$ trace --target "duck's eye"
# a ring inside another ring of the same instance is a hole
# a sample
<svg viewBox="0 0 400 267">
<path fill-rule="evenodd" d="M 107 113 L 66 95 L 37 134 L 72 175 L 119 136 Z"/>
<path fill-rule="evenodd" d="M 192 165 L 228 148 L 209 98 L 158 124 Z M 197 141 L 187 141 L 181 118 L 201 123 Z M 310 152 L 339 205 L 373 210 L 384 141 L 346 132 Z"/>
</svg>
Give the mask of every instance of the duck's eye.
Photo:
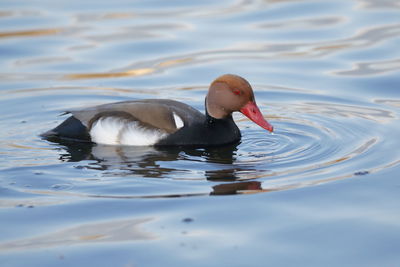
<svg viewBox="0 0 400 267">
<path fill-rule="evenodd" d="M 238 89 L 234 89 L 232 90 L 235 95 L 241 95 L 242 92 Z"/>
</svg>

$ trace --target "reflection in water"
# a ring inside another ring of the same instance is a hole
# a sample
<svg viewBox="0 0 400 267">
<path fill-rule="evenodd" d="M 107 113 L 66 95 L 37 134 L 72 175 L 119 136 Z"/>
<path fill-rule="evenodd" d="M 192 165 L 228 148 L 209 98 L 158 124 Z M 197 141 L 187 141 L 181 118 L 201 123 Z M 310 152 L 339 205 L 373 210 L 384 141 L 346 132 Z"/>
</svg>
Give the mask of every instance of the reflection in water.
<svg viewBox="0 0 400 267">
<path fill-rule="evenodd" d="M 387 105 L 392 107 L 399 108 L 400 108 L 400 100 L 392 99 L 378 99 L 374 101 L 377 103 L 379 103 Z"/>
<path fill-rule="evenodd" d="M 151 68 L 141 68 L 136 69 L 131 69 L 124 71 L 120 72 L 102 73 L 86 73 L 70 74 L 63 77 L 63 78 L 68 79 L 89 79 L 106 78 L 110 78 L 129 77 L 140 76 L 153 73 L 155 69 Z"/>
<path fill-rule="evenodd" d="M 262 190 L 261 182 L 257 181 L 249 181 L 251 182 L 230 183 L 225 184 L 221 184 L 214 186 L 213 187 L 213 192 L 211 192 L 211 195 L 223 195 L 242 194 L 247 192 L 251 193 L 254 193 L 260 191 L 267 192 L 264 190 Z"/>
<path fill-rule="evenodd" d="M 299 111 L 305 111 L 310 114 L 322 114 L 328 118 L 333 117 L 333 118 L 338 117 L 356 118 L 360 118 L 376 122 L 380 122 L 382 123 L 390 121 L 396 118 L 396 115 L 392 112 L 383 109 L 362 107 L 352 105 L 348 105 L 333 103 L 305 103 L 297 105 L 291 108 L 297 109 Z"/>
<path fill-rule="evenodd" d="M 369 62 L 357 63 L 352 70 L 342 71 L 336 72 L 336 74 L 342 75 L 367 76 L 378 75 L 392 71 L 396 71 L 400 70 L 400 59 L 394 59 L 396 60 L 377 61 L 373 62 Z"/>
<path fill-rule="evenodd" d="M 333 250 L 332 265 L 341 265 L 340 258 L 360 262 L 359 254 L 351 256 L 354 241 L 338 249 L 349 232 L 363 238 L 354 246 L 362 252 L 378 251 L 360 259 L 369 266 L 374 262 L 398 263 L 398 255 L 393 251 L 397 246 L 398 221 L 396 215 L 396 178 L 400 168 L 399 136 L 399 71 L 400 0 L 313 1 L 309 0 L 139 1 L 40 1 L 3 1 L 0 9 L 0 75 L 1 85 L 0 192 L 1 224 L 3 231 L 0 238 L 1 262 L 17 265 L 82 265 L 91 254 L 90 262 L 101 266 L 112 260 L 115 266 L 127 266 L 130 258 L 135 266 L 182 265 L 182 262 L 220 265 L 240 250 L 243 266 L 261 265 L 265 257 L 273 266 L 293 252 L 312 262 L 324 261 L 324 252 Z M 237 121 L 243 135 L 242 144 L 216 149 L 164 149 L 49 143 L 39 139 L 38 135 L 55 123 L 57 111 L 132 98 L 173 98 L 202 108 L 208 77 L 221 72 L 237 72 L 257 83 L 257 99 L 271 116 L 276 128 L 274 135 L 267 135 L 240 117 Z M 301 231 L 316 226 L 321 231 L 307 239 L 312 231 Z M 269 192 L 305 188 L 309 189 L 273 194 Z M 371 233 L 380 237 L 377 243 L 367 238 Z M 181 224 L 183 218 L 195 218 L 194 222 Z M 212 197 L 208 196 L 243 194 L 237 197 Z M 216 239 L 224 240 L 222 246 L 214 244 Z M 65 261 L 54 256 L 65 253 Z M 242 195 L 261 193 L 253 197 Z M 326 183 L 330 186 L 313 187 Z"/>
<path fill-rule="evenodd" d="M 59 33 L 63 30 L 60 29 L 40 29 L 36 30 L 24 31 L 4 32 L 0 32 L 0 38 L 19 37 L 30 37 L 47 35 L 51 35 Z"/>
<path fill-rule="evenodd" d="M 318 18 L 302 19 L 296 20 L 296 19 L 284 21 L 262 23 L 255 26 L 257 28 L 266 29 L 271 28 L 269 29 L 284 28 L 303 28 L 316 27 L 320 27 L 333 26 L 346 20 L 342 17 L 325 17 L 323 18 Z"/>
<path fill-rule="evenodd" d="M 127 146 L 123 146 L 101 145 L 89 143 L 71 142 L 63 140 L 59 140 L 59 144 L 63 146 L 67 153 L 61 155 L 60 160 L 67 161 L 77 162 L 85 160 L 94 160 L 95 163 L 90 163 L 86 168 L 101 170 L 109 170 L 113 169 L 128 170 L 127 175 L 132 174 L 140 174 L 140 176 L 157 178 L 161 177 L 171 170 L 168 169 L 160 170 L 160 173 L 156 173 L 146 174 L 145 172 L 154 167 L 159 168 L 160 162 L 166 161 L 170 162 L 192 158 L 200 159 L 210 163 L 226 164 L 231 165 L 235 159 L 235 153 L 237 149 L 237 144 L 216 148 L 198 148 L 176 147 Z M 141 172 L 137 173 L 140 169 Z"/>
<path fill-rule="evenodd" d="M 276 123 L 275 135 L 261 135 L 256 131 L 245 131 L 242 143 L 229 146 L 212 148 L 189 148 L 173 147 L 163 148 L 145 147 L 111 146 L 63 142 L 59 143 L 67 153 L 62 153 L 60 159 L 64 161 L 80 162 L 76 167 L 100 171 L 103 177 L 161 178 L 179 181 L 209 181 L 217 184 L 208 185 L 203 183 L 204 188 L 199 192 L 191 188 L 184 193 L 178 194 L 170 193 L 168 189 L 160 194 L 147 191 L 145 195 L 135 191 L 130 195 L 84 194 L 83 197 L 101 197 L 134 198 L 195 196 L 210 194 L 205 190 L 211 190 L 211 195 L 266 192 L 273 190 L 285 190 L 324 183 L 356 176 L 359 173 L 372 173 L 383 168 L 396 165 L 395 158 L 389 157 L 383 162 L 376 161 L 371 165 L 368 155 L 381 154 L 383 138 L 377 133 L 366 130 L 370 124 L 389 124 L 397 118 L 396 114 L 388 109 L 368 106 L 339 104 L 335 101 L 294 103 L 275 107 L 275 112 L 284 114 L 274 116 Z M 239 119 L 238 123 L 246 123 Z M 303 115 L 291 116 L 298 113 Z"/>
<path fill-rule="evenodd" d="M 69 80 L 74 79 L 109 78 L 133 76 L 140 76 L 162 71 L 175 67 L 181 67 L 188 65 L 225 60 L 231 60 L 235 58 L 260 59 L 278 59 L 287 58 L 306 57 L 313 58 L 326 56 L 333 53 L 342 52 L 360 48 L 365 49 L 371 47 L 379 42 L 392 39 L 400 35 L 400 24 L 394 24 L 365 29 L 361 32 L 356 34 L 352 37 L 336 40 L 332 40 L 324 42 L 306 43 L 262 43 L 240 44 L 232 48 L 228 48 L 221 50 L 212 50 L 180 55 L 172 57 L 160 58 L 135 63 L 121 69 L 97 73 L 79 73 L 67 74 L 61 78 Z M 342 74 L 342 71 L 336 71 L 335 74 Z M 287 21 L 281 25 L 287 27 Z M 361 76 L 362 72 L 357 74 Z"/>
<path fill-rule="evenodd" d="M 75 167 L 102 171 L 103 175 L 107 177 L 127 177 L 131 176 L 143 178 L 160 178 L 173 177 L 173 179 L 183 180 L 185 179 L 194 180 L 198 179 L 187 177 L 183 179 L 177 176 L 178 173 L 186 173 L 189 175 L 194 172 L 198 173 L 203 172 L 202 177 L 207 180 L 222 183 L 212 187 L 211 195 L 228 194 L 238 194 L 244 191 L 257 191 L 262 190 L 260 182 L 253 181 L 235 182 L 243 178 L 243 173 L 250 173 L 254 174 L 258 171 L 249 164 L 243 165 L 235 165 L 237 148 L 238 144 L 230 145 L 222 147 L 206 148 L 163 147 L 148 147 L 110 146 L 87 143 L 71 142 L 63 140 L 57 140 L 65 152 L 61 153 L 60 160 L 72 162 L 80 162 L 84 164 Z M 174 197 L 187 196 L 191 195 L 196 196 L 200 194 L 192 194 L 153 196 L 145 196 L 145 198 L 158 197 Z M 111 196 L 91 195 L 85 197 L 113 197 Z M 135 198 L 138 196 L 119 196 L 122 198 Z M 178 162 L 180 162 L 179 166 L 172 168 Z M 196 167 L 196 162 L 202 165 Z"/>
<path fill-rule="evenodd" d="M 196 50 L 196 52 L 179 52 L 166 56 L 158 54 L 142 60 L 137 60 L 125 67 L 121 65 L 115 68 L 96 72 L 89 72 L 85 71 L 59 74 L 58 72 L 48 73 L 9 73 L 3 77 L 9 80 L 31 79 L 59 79 L 74 80 L 81 79 L 118 78 L 144 76 L 165 71 L 171 68 L 204 63 L 244 58 L 256 60 L 297 58 L 301 57 L 312 58 L 323 57 L 335 53 L 361 49 L 369 49 L 377 44 L 397 38 L 400 34 L 399 24 L 388 24 L 371 27 L 365 27 L 355 32 L 353 36 L 337 39 L 309 41 L 271 42 L 260 41 L 242 42 L 236 42 L 226 48 Z M 134 23 L 137 18 L 183 17 L 187 18 L 208 16 L 213 17 L 218 14 L 226 16 L 231 13 L 242 12 L 247 9 L 258 10 L 262 7 L 267 9 L 272 5 L 287 1 L 270 1 L 266 4 L 258 1 L 240 1 L 229 6 L 220 5 L 211 12 L 209 6 L 203 9 L 200 7 L 184 9 L 167 9 L 161 12 L 151 13 L 139 9 L 131 12 L 116 12 L 81 14 L 74 15 L 73 19 L 76 25 L 57 28 L 25 30 L 12 30 L 0 33 L 0 38 L 30 37 L 37 37 L 49 35 L 59 35 L 80 39 L 81 43 L 68 47 L 67 50 L 72 53 L 67 55 L 73 62 L 77 60 L 74 54 L 83 48 L 95 50 L 99 44 L 103 44 L 110 42 L 125 42 L 130 39 L 149 40 L 153 39 L 162 40 L 169 37 L 179 35 L 181 31 L 188 32 L 196 28 L 197 24 L 192 21 L 185 20 L 177 22 L 154 23 L 148 22 L 141 25 Z M 247 25 L 259 35 L 259 31 L 285 32 L 294 27 L 307 28 L 333 27 L 348 21 L 347 17 L 327 15 L 315 18 L 305 17 L 295 17 L 256 23 Z M 368 75 L 373 70 L 383 71 L 393 70 L 393 63 L 398 70 L 398 63 L 373 61 L 368 63 L 358 62 L 352 62 L 357 72 L 337 70 L 333 73 L 347 75 L 351 74 Z M 385 1 L 385 3 L 367 0 L 361 1 L 363 6 L 370 8 L 377 8 L 398 7 L 395 1 Z M 108 20 L 128 20 L 127 26 L 109 29 L 105 26 Z M 18 14 L 5 12 L 3 16 L 25 16 L 26 14 Z M 103 27 L 97 31 L 91 28 Z M 96 25 L 97 21 L 105 24 Z M 43 16 L 43 14 L 36 14 L 36 16 Z"/>
<path fill-rule="evenodd" d="M 142 225 L 152 220 L 150 219 L 132 219 L 130 220 L 116 220 L 108 222 L 100 222 L 80 225 L 73 227 L 59 230 L 55 232 L 35 237 L 19 240 L 0 243 L 0 251 L 35 249 L 54 248 L 54 247 L 70 245 L 80 245 L 90 243 L 103 243 L 128 241 L 149 240 L 156 239 L 155 235 L 141 229 Z"/>
<path fill-rule="evenodd" d="M 374 9 L 390 9 L 388 10 L 395 9 L 400 9 L 400 2 L 397 0 L 357 0 L 360 2 L 361 8 Z"/>
<path fill-rule="evenodd" d="M 77 167 L 82 168 L 92 169 L 110 172 L 102 172 L 107 176 L 136 176 L 150 178 L 162 178 L 169 177 L 168 174 L 175 172 L 186 172 L 189 174 L 196 162 L 200 162 L 203 166 L 199 169 L 204 172 L 205 178 L 209 180 L 222 181 L 233 181 L 237 179 L 236 172 L 244 170 L 233 165 L 236 159 L 237 144 L 221 147 L 201 148 L 179 147 L 151 147 L 145 146 L 141 147 L 129 146 L 112 146 L 87 143 L 73 142 L 58 140 L 66 152 L 61 154 L 60 160 L 65 161 L 78 162 L 91 159 L 90 163 Z M 178 169 L 161 167 L 165 165 L 173 166 L 173 164 L 163 164 L 163 162 L 173 163 L 179 161 L 183 162 Z M 213 169 L 210 164 L 218 166 L 218 169 Z"/>
<path fill-rule="evenodd" d="M 286 16 L 292 8 L 309 8 L 309 1 L 301 1 L 292 6 L 292 0 L 266 1 L 243 1 L 228 3 L 201 4 L 163 3 L 169 8 L 150 8 L 146 5 L 128 9 L 106 10 L 101 8 L 92 12 L 78 12 L 72 8 L 64 14 L 73 24 L 60 23 L 49 28 L 40 23 L 29 28 L 11 27 L 0 32 L 2 42 L 11 40 L 33 42 L 43 39 L 58 40 L 61 36 L 62 46 L 56 46 L 56 54 L 53 49 L 34 56 L 18 56 L 10 61 L 16 72 L 0 73 L 0 77 L 9 81 L 46 79 L 56 84 L 44 88 L 37 85 L 4 88 L 3 100 L 30 102 L 33 95 L 41 99 L 49 98 L 58 100 L 62 96 L 72 97 L 71 101 L 104 101 L 98 99 L 92 100 L 92 96 L 135 96 L 143 94 L 161 97 L 170 92 L 182 92 L 185 85 L 178 85 L 174 80 L 168 88 L 156 84 L 153 90 L 148 83 L 132 86 L 129 76 L 140 82 L 142 77 L 181 67 L 196 68 L 201 65 L 223 64 L 227 60 L 270 60 L 312 60 L 341 52 L 348 53 L 377 48 L 382 49 L 400 35 L 398 21 L 392 19 L 376 24 L 365 23 L 354 26 L 350 12 L 366 12 L 355 9 L 339 14 L 330 12 L 321 14 Z M 260 93 L 268 91 L 260 101 L 267 103 L 278 127 L 275 134 L 267 137 L 249 127 L 245 131 L 243 143 L 235 146 L 213 149 L 176 149 L 117 147 L 76 144 L 59 144 L 56 149 L 61 151 L 61 161 L 76 162 L 78 168 L 93 170 L 103 178 L 133 177 L 138 178 L 161 178 L 168 180 L 203 181 L 200 192 L 188 189 L 186 196 L 222 192 L 242 192 L 247 187 L 255 192 L 275 188 L 278 183 L 283 189 L 295 184 L 317 183 L 327 178 L 347 177 L 366 168 L 371 173 L 374 169 L 392 165 L 394 156 L 385 162 L 368 165 L 368 155 L 385 151 L 381 148 L 386 136 L 372 131 L 364 125 L 377 124 L 389 125 L 399 116 L 391 108 L 399 105 L 385 95 L 373 105 L 356 103 L 333 97 L 336 93 L 327 92 L 322 96 L 320 88 L 304 88 L 299 90 L 275 84 L 271 86 L 260 85 Z M 344 76 L 368 76 L 399 70 L 399 60 L 393 56 L 378 60 L 370 59 L 330 69 L 326 73 Z M 215 20 L 229 45 L 220 45 L 220 37 L 205 46 L 199 46 L 191 39 L 194 33 L 207 37 L 209 19 Z M 22 11 L 5 11 L 0 13 L 3 18 L 48 18 L 48 14 L 39 9 L 32 11 L 28 7 Z M 16 138 L 5 141 L 6 147 L 17 153 L 38 150 L 34 145 L 21 142 Z M 360 0 L 357 7 L 381 9 L 398 6 L 395 1 Z M 145 193 L 153 195 L 178 196 L 167 189 L 153 193 L 151 188 Z M 42 166 L 44 162 L 25 158 L 21 160 L 27 166 Z M 197 90 L 189 90 L 183 94 L 194 102 L 198 101 Z M 239 38 L 232 26 L 242 25 L 246 30 Z M 349 24 L 349 30 L 338 35 L 335 29 Z M 290 37 L 298 30 L 308 33 L 298 39 Z M 49 109 L 58 109 L 59 105 L 43 99 Z M 189 77 L 188 83 L 194 88 L 193 84 L 202 90 L 207 90 Z M 100 64 L 95 68 L 81 66 L 83 60 L 95 65 Z M 110 79 L 100 85 L 90 79 Z M 362 167 L 356 170 L 350 168 L 355 162 Z M 251 12 L 256 12 L 258 16 L 248 19 Z M 351 70 L 342 70 L 351 64 L 355 67 Z M 273 102 L 267 98 L 271 93 L 275 95 Z M 343 64 L 343 58 L 339 56 L 334 59 Z M 243 127 L 247 120 L 237 120 Z M 79 194 L 77 187 L 69 192 Z M 49 147 L 41 147 L 43 155 Z M 257 186 L 253 183 L 256 179 L 262 182 Z M 161 52 L 153 50 L 152 42 Z M 324 4 L 315 10 L 326 9 Z M 382 109 L 379 102 L 389 108 Z M 346 8 L 356 6 L 351 2 Z M 138 192 L 129 196 L 138 197 Z M 91 195 L 102 196 L 102 192 Z M 28 71 L 19 71 L 20 67 Z"/>
</svg>

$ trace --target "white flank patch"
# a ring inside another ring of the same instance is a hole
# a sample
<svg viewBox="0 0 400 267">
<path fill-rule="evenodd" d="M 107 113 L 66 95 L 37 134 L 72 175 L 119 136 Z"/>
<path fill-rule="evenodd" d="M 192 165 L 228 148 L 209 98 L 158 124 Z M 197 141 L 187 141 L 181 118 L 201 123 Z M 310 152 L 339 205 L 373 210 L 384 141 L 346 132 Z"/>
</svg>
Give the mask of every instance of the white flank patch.
<svg viewBox="0 0 400 267">
<path fill-rule="evenodd" d="M 94 123 L 90 131 L 90 134 L 93 142 L 100 144 L 115 145 L 147 146 L 156 144 L 155 143 L 159 140 L 168 134 L 159 130 L 152 130 L 141 127 L 138 122 L 123 119 L 114 117 L 107 117 L 105 118 L 101 118 Z"/>
<path fill-rule="evenodd" d="M 121 119 L 114 117 L 107 117 L 105 118 L 101 118 L 94 123 L 90 131 L 90 135 L 93 142 L 101 144 L 115 145 L 119 144 L 119 135 L 120 131 L 124 128 L 125 121 Z"/>
<path fill-rule="evenodd" d="M 182 119 L 174 112 L 173 111 L 173 116 L 175 123 L 177 129 L 179 129 L 183 127 L 184 125 L 184 123 Z"/>
<path fill-rule="evenodd" d="M 162 138 L 168 134 L 159 130 L 152 130 L 141 127 L 137 122 L 129 122 L 126 126 L 121 133 L 120 138 L 120 144 L 124 145 L 139 146 L 146 146 L 153 145 Z"/>
</svg>

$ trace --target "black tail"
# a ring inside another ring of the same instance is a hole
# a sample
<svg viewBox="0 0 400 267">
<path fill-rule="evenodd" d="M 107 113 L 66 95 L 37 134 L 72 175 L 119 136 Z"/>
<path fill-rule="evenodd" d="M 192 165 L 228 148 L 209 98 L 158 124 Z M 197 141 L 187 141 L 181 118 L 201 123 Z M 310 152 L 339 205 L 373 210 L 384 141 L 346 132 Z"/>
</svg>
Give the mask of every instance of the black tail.
<svg viewBox="0 0 400 267">
<path fill-rule="evenodd" d="M 90 134 L 89 133 L 87 127 L 83 125 L 81 121 L 77 119 L 73 116 L 71 116 L 59 125 L 53 129 L 46 132 L 40 135 L 43 138 L 50 141 L 57 141 L 61 139 L 65 139 L 81 141 L 86 142 L 91 142 Z"/>
</svg>

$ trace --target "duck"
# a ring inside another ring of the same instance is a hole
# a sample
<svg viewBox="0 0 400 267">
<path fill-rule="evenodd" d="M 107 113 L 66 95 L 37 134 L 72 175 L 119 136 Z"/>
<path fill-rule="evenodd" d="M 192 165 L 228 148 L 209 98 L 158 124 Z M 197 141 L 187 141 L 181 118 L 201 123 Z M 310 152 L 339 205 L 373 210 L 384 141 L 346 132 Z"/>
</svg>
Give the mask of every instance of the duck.
<svg viewBox="0 0 400 267">
<path fill-rule="evenodd" d="M 265 130 L 273 133 L 273 126 L 265 119 L 256 103 L 253 90 L 249 82 L 240 76 L 232 74 L 225 74 L 215 79 L 210 85 L 205 100 L 205 114 L 184 103 L 168 99 L 154 99 L 132 100 L 99 105 L 82 109 L 67 111 L 63 114 L 71 114 L 68 118 L 52 130 L 45 132 L 41 136 L 49 140 L 63 140 L 92 143 L 106 145 L 147 146 L 201 146 L 206 147 L 226 145 L 240 142 L 241 134 L 232 117 L 232 112 L 240 112 Z"/>
</svg>

